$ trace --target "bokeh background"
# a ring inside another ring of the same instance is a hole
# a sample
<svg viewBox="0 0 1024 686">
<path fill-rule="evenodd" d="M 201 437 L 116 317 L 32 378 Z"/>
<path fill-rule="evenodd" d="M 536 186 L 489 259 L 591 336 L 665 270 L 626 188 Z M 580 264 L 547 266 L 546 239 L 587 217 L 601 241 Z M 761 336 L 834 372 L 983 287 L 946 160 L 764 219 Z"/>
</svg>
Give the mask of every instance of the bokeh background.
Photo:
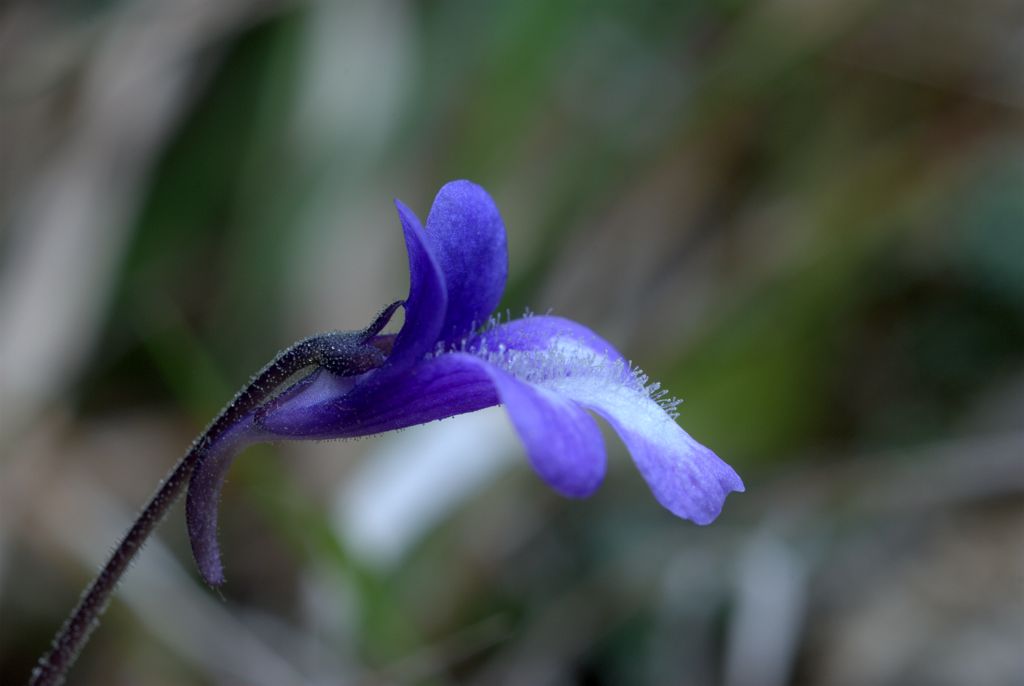
<svg viewBox="0 0 1024 686">
<path fill-rule="evenodd" d="M 705 529 L 673 518 L 655 503 L 618 441 L 609 433 L 610 473 L 600 493 L 584 502 L 559 499 L 532 474 L 500 409 L 363 441 L 253 448 L 234 465 L 221 507 L 228 583 L 219 594 L 198 581 L 177 507 L 139 558 L 72 674 L 71 684 L 531 684 L 851 684 L 1022 684 L 1024 673 L 1024 6 L 1017 0 L 727 0 L 588 2 L 434 0 L 427 2 L 66 0 L 4 3 L 0 17 L 0 683 L 20 684 L 90 577 L 164 473 L 238 386 L 281 347 L 316 330 L 358 328 L 407 288 L 405 255 L 391 201 L 396 195 L 424 216 L 443 181 L 470 177 L 493 193 L 508 226 L 512 273 L 502 309 L 552 311 L 592 326 L 682 399 L 680 423 L 736 467 L 748 484 Z"/>
</svg>

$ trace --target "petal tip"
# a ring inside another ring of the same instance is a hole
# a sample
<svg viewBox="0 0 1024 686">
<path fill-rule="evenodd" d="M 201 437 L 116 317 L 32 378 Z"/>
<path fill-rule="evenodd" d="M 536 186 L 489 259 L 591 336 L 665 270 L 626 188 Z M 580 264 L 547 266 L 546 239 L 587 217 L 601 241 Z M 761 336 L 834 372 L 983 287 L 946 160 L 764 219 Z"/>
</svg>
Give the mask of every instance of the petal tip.
<svg viewBox="0 0 1024 686">
<path fill-rule="evenodd" d="M 684 514 L 673 512 L 679 516 L 691 521 L 700 526 L 706 526 L 712 524 L 721 514 L 724 509 L 725 502 L 729 495 L 734 492 L 743 492 L 744 489 L 741 482 L 738 488 L 730 487 L 726 487 L 719 498 L 706 501 L 701 508 Z"/>
<path fill-rule="evenodd" d="M 563 497 L 576 500 L 581 500 L 591 497 L 599 488 L 603 480 L 603 469 L 600 474 L 593 476 L 585 481 L 581 481 L 576 477 L 565 480 L 561 480 L 553 479 L 542 474 L 541 477 L 550 488 Z"/>
<path fill-rule="evenodd" d="M 467 179 L 455 179 L 445 183 L 439 190 L 437 195 L 452 193 L 465 193 L 470 192 L 483 194 L 490 201 L 490 197 L 486 190 L 480 185 Z"/>
<path fill-rule="evenodd" d="M 675 464 L 675 468 L 659 472 L 653 479 L 647 478 L 656 498 L 664 507 L 677 516 L 703 526 L 710 524 L 716 520 L 724 508 L 725 501 L 730 493 L 744 491 L 745 487 L 738 474 L 712 451 L 704 446 L 694 443 L 695 450 L 691 450 L 687 460 Z"/>
<path fill-rule="evenodd" d="M 419 217 L 403 202 L 397 198 L 393 198 L 393 203 L 399 215 L 400 221 L 406 226 L 411 225 L 422 229 Z"/>
<path fill-rule="evenodd" d="M 205 583 L 214 588 L 220 588 L 226 581 L 223 570 L 219 560 L 212 560 L 213 564 L 203 564 L 199 566 L 200 573 Z"/>
</svg>

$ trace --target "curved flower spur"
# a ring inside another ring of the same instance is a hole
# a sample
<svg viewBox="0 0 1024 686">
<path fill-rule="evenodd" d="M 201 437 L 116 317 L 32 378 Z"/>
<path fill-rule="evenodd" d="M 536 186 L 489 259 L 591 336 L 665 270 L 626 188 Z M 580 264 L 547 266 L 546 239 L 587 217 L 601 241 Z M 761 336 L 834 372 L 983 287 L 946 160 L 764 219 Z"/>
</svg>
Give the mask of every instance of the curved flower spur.
<svg viewBox="0 0 1024 686">
<path fill-rule="evenodd" d="M 344 438 L 382 433 L 503 403 L 536 471 L 558 494 L 584 498 L 594 492 L 605 474 L 605 448 L 593 412 L 605 419 L 620 436 L 659 503 L 678 516 L 706 525 L 717 517 L 729 492 L 745 490 L 736 471 L 688 435 L 675 421 L 675 404 L 607 342 L 582 325 L 554 316 L 531 316 L 500 324 L 491 318 L 505 288 L 508 260 L 504 225 L 492 198 L 480 187 L 468 181 L 454 181 L 440 189 L 424 225 L 406 206 L 396 200 L 409 258 L 410 288 L 407 300 L 387 306 L 367 329 L 355 332 L 333 332 L 306 338 L 280 353 L 222 411 L 165 480 L 73 612 L 33 675 L 33 684 L 60 683 L 134 553 L 187 483 L 186 519 L 193 552 L 204 580 L 215 587 L 225 582 L 216 535 L 218 498 L 231 460 L 248 444 L 265 441 Z M 399 305 L 405 308 L 405 323 L 397 335 L 380 334 Z"/>
</svg>

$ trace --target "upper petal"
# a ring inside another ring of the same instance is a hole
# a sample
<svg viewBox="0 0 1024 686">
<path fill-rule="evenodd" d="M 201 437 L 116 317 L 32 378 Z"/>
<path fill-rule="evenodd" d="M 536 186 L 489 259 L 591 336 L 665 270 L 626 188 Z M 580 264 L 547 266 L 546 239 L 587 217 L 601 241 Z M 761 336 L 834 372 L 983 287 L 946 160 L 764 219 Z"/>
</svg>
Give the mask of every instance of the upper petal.
<svg viewBox="0 0 1024 686">
<path fill-rule="evenodd" d="M 403 326 L 396 338 L 386 366 L 389 370 L 403 369 L 434 349 L 445 318 L 448 300 L 443 273 L 435 257 L 431 245 L 417 216 L 397 199 L 395 203 L 403 229 L 408 256 L 410 275 L 410 290 L 404 305 L 405 319 Z"/>
<path fill-rule="evenodd" d="M 450 343 L 459 341 L 487 322 L 497 306 L 504 291 L 508 270 L 508 258 L 505 228 L 495 203 L 484 189 L 470 181 L 461 180 L 448 183 L 437 194 L 426 222 L 426 232 L 443 275 L 447 291 L 447 309 L 441 331 L 441 339 Z"/>
</svg>

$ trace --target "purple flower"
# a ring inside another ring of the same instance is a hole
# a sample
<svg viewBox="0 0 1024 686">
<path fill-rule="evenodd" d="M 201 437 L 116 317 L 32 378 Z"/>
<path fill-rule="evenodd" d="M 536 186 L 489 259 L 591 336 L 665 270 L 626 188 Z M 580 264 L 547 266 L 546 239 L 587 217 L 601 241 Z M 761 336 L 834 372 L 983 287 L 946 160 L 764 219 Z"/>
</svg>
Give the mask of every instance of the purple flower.
<svg viewBox="0 0 1024 686">
<path fill-rule="evenodd" d="M 579 324 L 555 316 L 533 316 L 497 324 L 491 318 L 503 292 L 507 275 L 507 252 L 504 225 L 494 202 L 482 188 L 468 181 L 454 181 L 440 189 L 424 227 L 414 213 L 396 200 L 409 257 L 410 291 L 404 303 L 405 323 L 397 335 L 379 335 L 393 307 L 367 330 L 346 336 L 342 354 L 345 364 L 319 362 L 306 376 L 235 420 L 198 463 L 189 485 L 187 519 L 194 552 L 205 580 L 215 585 L 224 581 L 216 538 L 217 500 L 232 456 L 249 443 L 268 440 L 347 438 L 382 433 L 503 403 L 536 471 L 560 495 L 583 498 L 594 492 L 605 474 L 605 447 L 592 411 L 607 421 L 622 439 L 657 500 L 672 513 L 703 525 L 716 519 L 729 492 L 745 490 L 734 470 L 687 434 L 675 421 L 674 404 L 602 338 Z"/>
</svg>

